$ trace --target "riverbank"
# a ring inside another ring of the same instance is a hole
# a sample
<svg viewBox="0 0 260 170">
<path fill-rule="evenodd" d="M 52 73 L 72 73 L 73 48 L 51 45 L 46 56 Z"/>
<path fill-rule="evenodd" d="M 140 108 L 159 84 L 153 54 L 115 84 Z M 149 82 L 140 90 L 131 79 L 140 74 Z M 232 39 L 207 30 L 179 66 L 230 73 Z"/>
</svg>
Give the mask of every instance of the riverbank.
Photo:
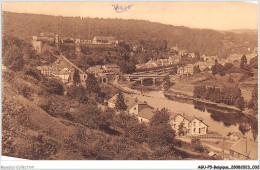
<svg viewBox="0 0 260 170">
<path fill-rule="evenodd" d="M 203 99 L 195 98 L 188 93 L 188 92 L 172 89 L 168 90 L 163 92 L 165 97 L 167 97 L 173 100 L 178 99 L 185 100 L 193 102 L 198 102 L 198 104 L 202 104 L 207 106 L 210 107 L 214 107 L 214 110 L 218 110 L 224 113 L 237 112 L 243 113 L 245 115 L 254 116 L 252 115 L 246 114 L 239 109 L 234 106 L 227 105 L 222 103 L 215 103 L 208 100 Z M 119 84 L 118 81 L 114 81 L 113 84 L 114 85 L 125 93 L 134 94 L 142 94 L 145 92 L 154 91 L 158 91 L 159 89 L 155 87 L 137 87 L 133 88 L 123 84 Z"/>
<path fill-rule="evenodd" d="M 242 112 L 242 111 L 234 106 L 227 105 L 222 103 L 215 103 L 208 100 L 198 98 L 192 97 L 194 96 L 186 95 L 188 94 L 182 91 L 176 90 L 170 89 L 172 90 L 165 91 L 164 94 L 169 97 L 172 97 L 182 99 L 194 101 L 203 103 L 209 105 L 213 106 L 217 106 L 217 107 L 221 108 L 225 109 L 224 108 L 236 111 L 237 112 Z"/>
</svg>

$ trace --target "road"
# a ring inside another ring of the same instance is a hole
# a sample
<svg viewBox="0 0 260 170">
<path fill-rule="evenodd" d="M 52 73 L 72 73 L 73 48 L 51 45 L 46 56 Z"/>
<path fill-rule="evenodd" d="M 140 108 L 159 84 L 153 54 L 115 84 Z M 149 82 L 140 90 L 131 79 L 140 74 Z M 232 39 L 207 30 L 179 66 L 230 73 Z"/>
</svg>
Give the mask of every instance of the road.
<svg viewBox="0 0 260 170">
<path fill-rule="evenodd" d="M 203 140 L 201 140 L 203 146 L 205 146 L 212 151 L 220 153 L 223 153 L 223 149 L 215 146 L 214 145 L 203 142 Z M 191 143 L 191 138 L 188 138 L 178 137 L 178 139 L 188 143 Z M 229 156 L 230 153 L 229 150 L 224 150 L 225 155 L 226 157 Z"/>
</svg>

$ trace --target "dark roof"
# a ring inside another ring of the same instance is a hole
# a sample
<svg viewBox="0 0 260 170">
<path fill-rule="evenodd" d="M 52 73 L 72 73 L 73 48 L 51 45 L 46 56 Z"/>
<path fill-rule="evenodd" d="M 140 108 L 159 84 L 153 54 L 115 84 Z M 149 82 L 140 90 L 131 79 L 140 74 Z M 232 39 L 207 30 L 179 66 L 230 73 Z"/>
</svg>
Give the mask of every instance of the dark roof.
<svg viewBox="0 0 260 170">
<path fill-rule="evenodd" d="M 129 110 L 138 104 L 138 101 L 134 100 L 136 99 L 132 100 L 134 98 L 132 98 L 130 99 L 125 100 L 125 102 L 128 107 L 127 108 L 127 112 Z M 127 105 L 127 103 L 128 103 L 128 104 Z"/>
<path fill-rule="evenodd" d="M 132 104 L 128 106 L 127 111 L 131 109 L 135 106 L 138 105 L 142 105 L 146 107 L 144 108 L 149 108 L 153 109 L 153 107 L 149 105 L 145 102 L 138 101 L 137 97 L 134 101 L 135 102 L 131 101 L 132 103 Z"/>
<path fill-rule="evenodd" d="M 230 147 L 230 150 L 234 151 L 241 154 L 245 156 L 247 156 L 251 159 L 256 159 L 257 161 L 258 157 L 258 143 L 257 143 L 253 141 L 242 138 L 240 139 L 234 144 Z"/>
<path fill-rule="evenodd" d="M 240 132 L 233 132 L 233 134 L 234 134 L 239 138 L 243 138 L 245 136 Z"/>
<path fill-rule="evenodd" d="M 126 96 L 127 95 L 123 94 L 124 96 L 125 101 L 124 99 L 126 105 L 128 106 L 126 107 L 129 107 L 135 104 L 136 104 L 136 100 L 134 98 Z M 109 99 L 108 102 L 114 103 L 115 105 L 117 97 L 118 94 L 116 94 L 116 95 Z"/>
<path fill-rule="evenodd" d="M 178 113 L 171 113 L 170 118 L 170 120 L 174 119 L 177 115 L 179 115 L 185 119 L 189 121 L 191 121 L 194 117 L 186 115 L 183 113 L 184 114 Z"/>
<path fill-rule="evenodd" d="M 150 120 L 151 120 L 154 114 L 154 113 L 153 109 L 149 108 L 145 108 L 143 109 L 139 112 L 137 116 L 143 118 Z"/>
<path fill-rule="evenodd" d="M 209 127 L 209 125 L 204 122 L 203 119 L 204 118 L 199 117 L 195 117 L 197 116 L 193 117 L 193 119 L 191 121 L 194 119 L 196 119 L 203 123 L 204 124 Z"/>
</svg>

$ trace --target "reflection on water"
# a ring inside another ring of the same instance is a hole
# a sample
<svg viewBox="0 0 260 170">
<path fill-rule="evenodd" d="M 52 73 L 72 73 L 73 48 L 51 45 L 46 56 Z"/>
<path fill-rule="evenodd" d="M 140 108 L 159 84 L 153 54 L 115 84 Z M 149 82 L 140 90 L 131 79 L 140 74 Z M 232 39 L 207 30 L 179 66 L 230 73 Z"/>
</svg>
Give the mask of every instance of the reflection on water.
<svg viewBox="0 0 260 170">
<path fill-rule="evenodd" d="M 239 131 L 243 134 L 247 136 L 250 136 L 248 133 L 252 133 L 251 136 L 255 141 L 256 140 L 258 132 L 258 120 L 250 116 L 248 116 L 244 114 L 240 111 L 233 110 L 228 108 L 220 108 L 216 106 L 207 107 L 207 104 L 205 104 L 201 102 L 193 101 L 194 107 L 196 109 L 198 109 L 204 112 L 206 111 L 210 113 L 210 116 L 214 121 L 223 122 L 224 126 L 227 127 L 239 125 Z"/>
<path fill-rule="evenodd" d="M 142 101 L 145 101 L 156 109 L 156 108 L 160 109 L 164 107 L 169 109 L 171 112 L 175 112 L 184 113 L 187 115 L 201 117 L 205 123 L 209 125 L 209 131 L 216 132 L 224 136 L 231 132 L 236 132 L 241 131 L 247 138 L 252 139 L 257 139 L 258 129 L 258 121 L 254 118 L 245 115 L 241 112 L 227 108 L 219 107 L 212 105 L 208 105 L 201 102 L 195 102 L 192 100 L 187 100 L 165 97 L 163 91 L 151 91 L 145 93 L 141 95 L 137 94 L 133 94 L 132 96 L 137 98 Z"/>
</svg>

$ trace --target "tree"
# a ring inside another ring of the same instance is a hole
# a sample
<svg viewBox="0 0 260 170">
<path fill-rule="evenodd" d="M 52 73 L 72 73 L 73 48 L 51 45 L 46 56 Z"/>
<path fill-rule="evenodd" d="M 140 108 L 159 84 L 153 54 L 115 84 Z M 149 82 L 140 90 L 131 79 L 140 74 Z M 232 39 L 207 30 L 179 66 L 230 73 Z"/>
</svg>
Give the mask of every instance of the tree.
<svg viewBox="0 0 260 170">
<path fill-rule="evenodd" d="M 194 70 L 194 74 L 200 73 L 200 71 L 199 64 L 198 66 L 194 66 L 193 68 Z"/>
<path fill-rule="evenodd" d="M 86 90 L 88 94 L 95 93 L 99 95 L 101 91 L 98 83 L 95 76 L 93 75 L 95 74 L 90 74 L 87 76 L 86 83 Z"/>
<path fill-rule="evenodd" d="M 167 90 L 174 84 L 170 81 L 170 79 L 169 75 L 168 75 L 164 77 L 165 84 L 164 85 L 164 89 Z"/>
<path fill-rule="evenodd" d="M 81 124 L 88 127 L 97 129 L 98 127 L 99 129 L 100 125 L 103 125 L 102 112 L 100 109 L 98 109 L 96 105 L 88 104 L 87 105 L 83 105 L 80 107 L 79 108 L 79 115 L 76 120 Z"/>
<path fill-rule="evenodd" d="M 241 58 L 240 67 L 241 69 L 245 69 L 244 68 L 247 63 L 247 60 L 245 55 L 244 54 Z"/>
<path fill-rule="evenodd" d="M 183 132 L 184 124 L 182 121 L 178 127 L 178 135 L 181 136 L 182 136 L 184 131 Z"/>
<path fill-rule="evenodd" d="M 195 51 L 195 58 L 198 62 L 200 59 L 200 55 L 199 51 Z"/>
<path fill-rule="evenodd" d="M 215 75 L 217 74 L 217 70 L 216 65 L 213 65 L 211 69 L 212 70 L 212 74 Z"/>
<path fill-rule="evenodd" d="M 71 97 L 72 98 L 77 100 L 82 103 L 86 103 L 88 102 L 88 98 L 86 92 L 86 90 L 82 85 L 76 86 L 73 85 L 67 88 L 67 96 Z"/>
<path fill-rule="evenodd" d="M 63 95 L 64 91 L 63 83 L 59 80 L 54 78 L 50 79 L 46 79 L 48 80 L 44 81 L 44 85 L 45 85 L 47 89 L 46 90 L 50 93 L 56 94 L 59 95 Z"/>
<path fill-rule="evenodd" d="M 238 97 L 235 102 L 235 106 L 241 110 L 243 111 L 245 107 L 245 102 L 243 97 Z"/>
<path fill-rule="evenodd" d="M 250 67 L 253 68 L 258 69 L 258 55 L 254 57 L 250 60 Z"/>
<path fill-rule="evenodd" d="M 117 96 L 116 103 L 115 105 L 116 109 L 122 111 L 127 109 L 127 105 L 125 103 L 123 94 L 120 92 L 119 92 Z"/>
<path fill-rule="evenodd" d="M 3 64 L 7 67 L 14 71 L 21 71 L 24 66 L 25 63 L 23 57 L 23 52 L 22 54 L 21 49 L 14 45 L 8 49 L 2 49 L 6 51 L 3 52 Z"/>
<path fill-rule="evenodd" d="M 174 131 L 169 123 L 169 111 L 163 108 L 161 111 L 157 111 L 152 118 L 150 124 L 150 129 L 148 135 L 148 142 L 151 147 L 159 147 L 171 145 L 173 143 L 175 136 L 175 131 Z"/>
<path fill-rule="evenodd" d="M 169 113 L 167 109 L 163 108 L 163 110 L 162 108 L 160 112 L 158 109 L 152 118 L 150 122 L 150 126 L 155 126 L 163 124 L 167 124 L 168 123 L 170 118 Z"/>
<path fill-rule="evenodd" d="M 258 107 L 258 88 L 257 83 L 254 87 L 252 94 L 252 97 L 248 104 L 248 108 L 253 109 L 256 113 L 257 115 Z"/>
<path fill-rule="evenodd" d="M 203 152 L 204 150 L 204 149 L 201 143 L 199 138 L 192 138 L 191 140 L 191 144 L 194 150 L 198 152 Z"/>
<path fill-rule="evenodd" d="M 167 47 L 168 44 L 166 40 L 164 40 L 163 43 L 163 49 L 161 50 L 166 51 Z"/>
<path fill-rule="evenodd" d="M 75 86 L 80 83 L 81 80 L 80 79 L 79 70 L 77 69 L 76 68 L 73 74 L 73 82 Z"/>
<path fill-rule="evenodd" d="M 39 70 L 33 67 L 29 67 L 25 72 L 25 75 L 28 75 L 33 77 L 39 81 L 43 80 L 44 78 L 44 77 Z"/>
</svg>

